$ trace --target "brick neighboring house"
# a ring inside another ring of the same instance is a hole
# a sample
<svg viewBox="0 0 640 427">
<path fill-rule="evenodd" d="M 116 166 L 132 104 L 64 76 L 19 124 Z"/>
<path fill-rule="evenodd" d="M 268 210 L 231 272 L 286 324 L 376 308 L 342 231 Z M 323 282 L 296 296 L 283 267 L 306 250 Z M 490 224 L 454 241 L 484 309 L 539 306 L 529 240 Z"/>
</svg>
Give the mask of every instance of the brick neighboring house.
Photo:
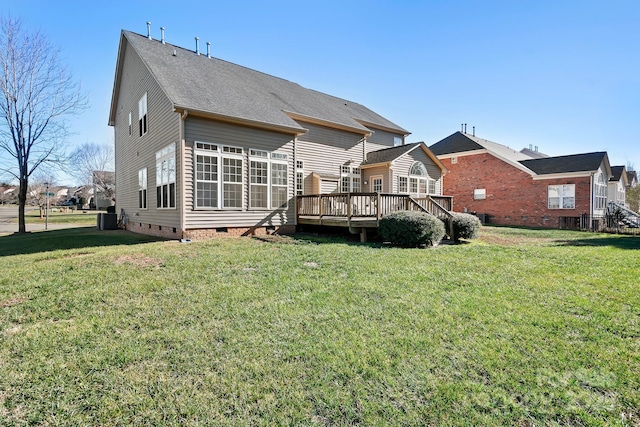
<svg viewBox="0 0 640 427">
<path fill-rule="evenodd" d="M 454 198 L 453 211 L 482 213 L 491 224 L 556 228 L 601 228 L 604 224 L 607 200 L 607 184 L 611 175 L 611 169 L 606 151 L 555 157 L 534 156 L 463 132 L 457 132 L 429 147 L 449 171 L 443 182 L 444 190 Z"/>
</svg>

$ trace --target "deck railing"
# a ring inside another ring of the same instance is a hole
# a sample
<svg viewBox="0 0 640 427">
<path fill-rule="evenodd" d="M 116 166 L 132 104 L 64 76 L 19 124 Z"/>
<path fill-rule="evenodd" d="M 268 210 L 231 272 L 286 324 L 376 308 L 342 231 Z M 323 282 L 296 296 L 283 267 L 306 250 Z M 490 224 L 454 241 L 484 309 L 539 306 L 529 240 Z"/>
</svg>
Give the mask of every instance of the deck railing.
<svg viewBox="0 0 640 427">
<path fill-rule="evenodd" d="M 355 218 L 374 218 L 378 220 L 388 213 L 403 210 L 417 210 L 430 213 L 442 219 L 446 219 L 451 216 L 452 196 L 430 196 L 418 198 L 413 198 L 409 195 L 374 193 L 338 193 L 332 194 L 300 195 L 296 197 L 297 217 L 314 217 L 318 218 L 329 217 L 340 217 L 349 220 Z"/>
</svg>

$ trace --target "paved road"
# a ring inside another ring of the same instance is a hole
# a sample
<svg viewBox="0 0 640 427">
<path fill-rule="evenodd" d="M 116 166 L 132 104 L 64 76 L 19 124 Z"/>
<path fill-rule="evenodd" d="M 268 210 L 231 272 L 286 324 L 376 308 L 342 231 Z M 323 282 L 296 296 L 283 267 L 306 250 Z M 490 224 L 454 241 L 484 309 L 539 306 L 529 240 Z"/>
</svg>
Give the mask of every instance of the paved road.
<svg viewBox="0 0 640 427">
<path fill-rule="evenodd" d="M 0 206 L 0 235 L 14 233 L 18 231 L 18 225 L 17 221 L 18 213 L 18 206 Z M 74 228 L 87 225 L 69 224 L 48 224 L 48 229 L 53 230 L 53 229 Z M 27 231 L 38 231 L 45 230 L 45 224 L 27 224 L 26 227 Z"/>
</svg>

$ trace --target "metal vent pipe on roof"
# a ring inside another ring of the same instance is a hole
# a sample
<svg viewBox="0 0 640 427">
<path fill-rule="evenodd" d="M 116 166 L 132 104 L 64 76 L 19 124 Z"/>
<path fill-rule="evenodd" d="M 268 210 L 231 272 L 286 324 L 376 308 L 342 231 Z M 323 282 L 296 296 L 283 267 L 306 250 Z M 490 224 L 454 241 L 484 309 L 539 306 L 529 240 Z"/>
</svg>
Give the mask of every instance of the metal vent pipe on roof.
<svg viewBox="0 0 640 427">
<path fill-rule="evenodd" d="M 165 27 L 161 27 L 160 30 L 161 28 L 161 40 L 162 44 L 165 44 Z"/>
<path fill-rule="evenodd" d="M 151 33 L 151 23 L 149 20 L 147 23 L 147 30 L 148 34 L 147 35 L 148 39 L 152 40 Z"/>
<path fill-rule="evenodd" d="M 464 132 L 464 124 L 461 124 L 461 132 Z"/>
<path fill-rule="evenodd" d="M 195 37 L 196 44 L 196 48 L 195 53 L 198 55 L 200 55 L 199 46 L 199 37 Z"/>
<path fill-rule="evenodd" d="M 472 129 L 472 136 L 476 137 L 475 136 L 475 126 L 473 126 Z"/>
<path fill-rule="evenodd" d="M 467 125 L 465 122 L 464 127 L 464 132 L 466 135 L 467 131 Z"/>
<path fill-rule="evenodd" d="M 205 43 L 207 44 L 207 58 L 211 58 L 210 52 L 210 48 L 211 44 L 210 42 Z"/>
</svg>

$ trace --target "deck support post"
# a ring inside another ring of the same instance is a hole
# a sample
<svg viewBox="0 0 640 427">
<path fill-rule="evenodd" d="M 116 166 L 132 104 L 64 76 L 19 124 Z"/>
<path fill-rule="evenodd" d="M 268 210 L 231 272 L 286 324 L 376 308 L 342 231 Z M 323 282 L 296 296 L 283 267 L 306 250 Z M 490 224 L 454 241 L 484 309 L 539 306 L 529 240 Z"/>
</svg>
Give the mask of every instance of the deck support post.
<svg viewBox="0 0 640 427">
<path fill-rule="evenodd" d="M 360 232 L 360 242 L 362 243 L 366 243 L 367 241 L 367 229 L 363 227 Z"/>
</svg>

